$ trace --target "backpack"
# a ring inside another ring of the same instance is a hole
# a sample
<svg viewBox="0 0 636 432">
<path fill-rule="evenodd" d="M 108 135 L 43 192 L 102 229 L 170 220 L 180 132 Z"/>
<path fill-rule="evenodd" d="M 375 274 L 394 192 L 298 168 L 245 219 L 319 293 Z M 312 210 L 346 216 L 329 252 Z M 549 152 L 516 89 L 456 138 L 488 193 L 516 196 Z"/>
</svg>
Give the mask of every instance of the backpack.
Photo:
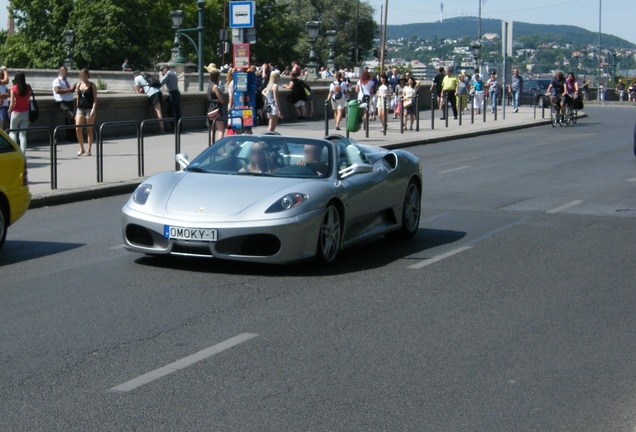
<svg viewBox="0 0 636 432">
<path fill-rule="evenodd" d="M 333 97 L 336 101 L 337 100 L 341 99 L 343 95 L 342 94 L 341 86 L 339 81 L 335 81 L 337 82 L 334 82 L 334 93 Z"/>
<path fill-rule="evenodd" d="M 300 80 L 303 86 L 305 94 L 307 97 L 311 96 L 311 90 L 310 86 L 305 82 L 306 81 Z"/>
<path fill-rule="evenodd" d="M 147 72 L 145 72 L 141 75 L 151 88 L 152 87 L 157 88 L 161 88 L 161 83 L 157 77 L 155 76 L 157 75 L 152 75 Z"/>
</svg>

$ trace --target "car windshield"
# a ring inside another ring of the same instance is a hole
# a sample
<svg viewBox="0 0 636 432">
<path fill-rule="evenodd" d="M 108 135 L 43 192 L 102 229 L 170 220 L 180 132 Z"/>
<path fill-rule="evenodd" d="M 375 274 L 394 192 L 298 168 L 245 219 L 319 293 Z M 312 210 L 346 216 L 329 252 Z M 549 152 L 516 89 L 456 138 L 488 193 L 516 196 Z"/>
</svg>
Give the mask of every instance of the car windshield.
<svg viewBox="0 0 636 432">
<path fill-rule="evenodd" d="M 193 172 L 234 175 L 302 178 L 323 178 L 331 176 L 332 145 L 326 141 L 272 136 L 239 135 L 225 138 L 206 150 L 194 159 L 185 170 Z"/>
</svg>

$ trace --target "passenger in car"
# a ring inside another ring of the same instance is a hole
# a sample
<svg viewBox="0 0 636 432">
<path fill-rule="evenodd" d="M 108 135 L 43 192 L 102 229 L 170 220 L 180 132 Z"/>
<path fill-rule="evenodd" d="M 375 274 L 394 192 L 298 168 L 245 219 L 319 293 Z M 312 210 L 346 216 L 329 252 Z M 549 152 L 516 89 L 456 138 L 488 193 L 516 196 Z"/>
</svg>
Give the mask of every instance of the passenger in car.
<svg viewBox="0 0 636 432">
<path fill-rule="evenodd" d="M 260 142 L 255 142 L 250 149 L 248 165 L 238 172 L 261 173 L 269 174 L 275 172 L 278 168 L 275 163 L 271 154 L 267 149 L 264 144 Z"/>
</svg>

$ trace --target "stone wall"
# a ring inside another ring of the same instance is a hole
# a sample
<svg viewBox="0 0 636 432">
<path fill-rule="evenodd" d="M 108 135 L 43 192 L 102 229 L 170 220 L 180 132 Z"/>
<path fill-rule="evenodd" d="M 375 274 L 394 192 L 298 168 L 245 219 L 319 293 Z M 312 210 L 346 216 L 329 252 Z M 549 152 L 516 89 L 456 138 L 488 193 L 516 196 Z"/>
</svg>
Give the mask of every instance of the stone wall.
<svg viewBox="0 0 636 432">
<path fill-rule="evenodd" d="M 105 122 L 128 121 L 132 120 L 140 123 L 144 120 L 154 118 L 147 96 L 134 93 L 132 86 L 132 74 L 127 72 L 93 72 L 91 80 L 96 82 L 99 76 L 107 83 L 108 91 L 98 91 L 98 102 L 96 123 L 100 125 Z M 25 71 L 28 83 L 32 85 L 37 96 L 41 114 L 38 122 L 33 126 L 47 126 L 52 131 L 59 125 L 64 124 L 64 118 L 53 101 L 51 85 L 57 74 L 57 70 L 38 70 L 36 71 Z M 186 81 L 189 91 L 182 92 L 182 108 L 184 116 L 198 116 L 205 115 L 207 111 L 207 99 L 205 91 L 200 93 L 197 88 L 197 74 L 185 74 Z M 324 120 L 325 106 L 325 99 L 328 93 L 330 80 L 311 82 L 314 108 L 312 120 Z M 283 117 L 282 122 L 294 121 L 297 117 L 294 108 L 289 99 L 291 92 L 281 88 L 279 92 Z M 420 89 L 420 110 L 430 109 L 430 100 L 429 83 L 423 83 Z M 122 127 L 120 131 L 115 127 L 109 129 L 109 135 L 126 135 L 131 133 L 129 127 Z M 78 82 L 77 71 L 70 71 L 68 80 L 72 83 Z M 165 116 L 167 111 L 167 97 L 164 97 L 163 111 Z M 41 139 L 40 134 L 32 136 L 34 141 Z M 328 116 L 333 115 L 330 106 Z M 11 75 L 17 70 L 10 70 Z"/>
</svg>

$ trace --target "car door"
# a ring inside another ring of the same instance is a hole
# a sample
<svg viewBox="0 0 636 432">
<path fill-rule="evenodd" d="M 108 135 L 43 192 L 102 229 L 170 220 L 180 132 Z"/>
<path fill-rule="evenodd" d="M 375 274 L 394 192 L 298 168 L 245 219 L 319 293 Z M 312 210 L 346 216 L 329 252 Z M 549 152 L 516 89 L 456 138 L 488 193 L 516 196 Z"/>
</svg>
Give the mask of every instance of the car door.
<svg viewBox="0 0 636 432">
<path fill-rule="evenodd" d="M 382 191 L 389 172 L 382 160 L 372 164 L 372 172 L 356 173 L 344 178 L 339 178 L 338 188 L 341 189 L 341 194 L 345 207 L 345 241 L 349 240 L 384 224 L 386 216 L 384 212 L 388 204 Z M 337 164 L 339 171 L 356 163 L 360 164 L 364 163 L 361 150 L 356 146 L 342 141 L 336 145 L 337 151 Z"/>
</svg>

